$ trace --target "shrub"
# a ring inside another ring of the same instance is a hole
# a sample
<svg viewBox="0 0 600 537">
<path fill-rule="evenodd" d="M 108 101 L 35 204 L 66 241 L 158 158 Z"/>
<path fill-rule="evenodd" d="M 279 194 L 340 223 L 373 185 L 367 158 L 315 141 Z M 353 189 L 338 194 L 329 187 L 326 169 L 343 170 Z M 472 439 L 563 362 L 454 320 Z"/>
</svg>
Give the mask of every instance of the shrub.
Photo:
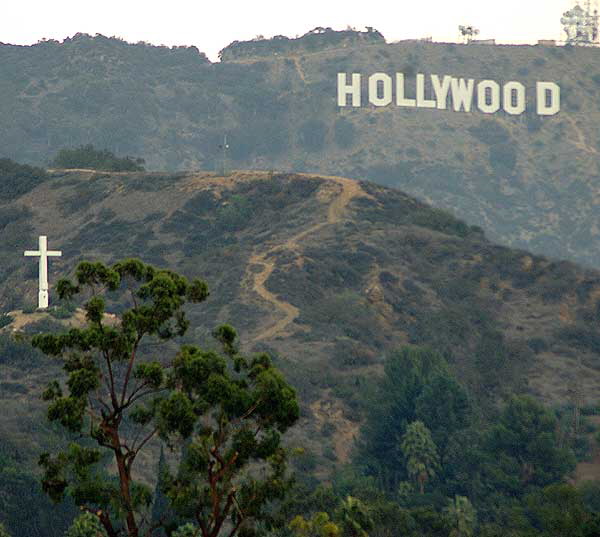
<svg viewBox="0 0 600 537">
<path fill-rule="evenodd" d="M 0 159 L 0 200 L 12 200 L 28 192 L 44 181 L 48 179 L 48 175 L 43 169 L 26 165 L 19 164 L 6 158 Z"/>
<path fill-rule="evenodd" d="M 326 446 L 323 450 L 323 456 L 329 460 L 333 461 L 337 461 L 337 456 L 334 450 L 331 446 Z"/>
<path fill-rule="evenodd" d="M 53 317 L 57 319 L 66 319 L 71 318 L 76 308 L 67 306 L 56 306 L 50 309 L 49 309 L 48 313 Z"/>
<path fill-rule="evenodd" d="M 8 314 L 0 314 L 0 328 L 2 328 L 8 325 L 13 322 L 14 318 Z"/>
<path fill-rule="evenodd" d="M 544 339 L 540 338 L 533 338 L 526 341 L 529 347 L 535 354 L 546 351 L 549 347 L 548 343 Z"/>
<path fill-rule="evenodd" d="M 32 314 L 36 312 L 37 308 L 37 306 L 31 303 L 26 303 L 28 304 L 24 304 L 22 309 L 22 313 L 27 314 Z"/>
</svg>

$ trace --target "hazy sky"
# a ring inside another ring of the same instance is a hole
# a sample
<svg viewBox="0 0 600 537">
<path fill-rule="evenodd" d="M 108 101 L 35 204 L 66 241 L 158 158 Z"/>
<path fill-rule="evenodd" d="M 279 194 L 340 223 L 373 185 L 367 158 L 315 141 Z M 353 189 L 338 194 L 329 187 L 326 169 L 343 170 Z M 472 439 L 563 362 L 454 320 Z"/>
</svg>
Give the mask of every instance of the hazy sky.
<svg viewBox="0 0 600 537">
<path fill-rule="evenodd" d="M 540 39 L 561 39 L 560 19 L 563 12 L 572 6 L 576 0 L 433 0 L 429 2 L 333 0 L 236 0 L 196 1 L 174 0 L 92 0 L 35 0 L 5 3 L 0 24 L 0 43 L 31 44 L 43 38 L 61 40 L 78 32 L 120 37 L 131 42 L 143 41 L 167 45 L 194 45 L 207 54 L 211 60 L 216 61 L 218 51 L 234 40 L 248 40 L 260 34 L 269 37 L 279 34 L 295 37 L 317 26 L 344 29 L 348 25 L 361 29 L 372 26 L 382 32 L 387 41 L 432 36 L 434 40 L 457 41 L 459 24 L 469 24 L 481 29 L 480 38 L 496 38 L 499 43 L 533 43 Z"/>
</svg>

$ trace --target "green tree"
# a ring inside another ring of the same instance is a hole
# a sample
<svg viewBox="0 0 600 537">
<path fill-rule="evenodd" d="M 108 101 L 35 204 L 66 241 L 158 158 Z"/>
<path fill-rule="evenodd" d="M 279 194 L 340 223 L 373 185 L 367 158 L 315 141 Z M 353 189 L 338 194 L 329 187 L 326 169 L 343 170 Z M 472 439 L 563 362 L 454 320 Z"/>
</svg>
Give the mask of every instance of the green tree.
<svg viewBox="0 0 600 537">
<path fill-rule="evenodd" d="M 0 537 L 10 537 L 10 535 L 6 529 L 5 529 L 4 525 L 0 522 Z"/>
<path fill-rule="evenodd" d="M 509 496 L 520 497 L 525 493 L 537 488 L 561 481 L 564 476 L 575 468 L 575 457 L 569 449 L 558 447 L 555 436 L 557 425 L 556 417 L 533 398 L 525 396 L 513 396 L 503 410 L 496 424 L 490 428 L 485 440 L 485 448 L 487 459 L 484 478 L 489 489 Z"/>
<path fill-rule="evenodd" d="M 400 483 L 408 478 L 401 454 L 398 449 L 398 437 L 403 435 L 409 423 L 417 421 L 417 401 L 422 394 L 425 386 L 435 378 L 441 376 L 449 376 L 447 363 L 441 355 L 429 347 L 406 346 L 390 354 L 384 365 L 384 376 L 371 400 L 367 402 L 367 417 L 362 428 L 355 460 L 358 465 L 364 468 L 365 474 L 376 476 L 381 488 L 391 493 L 395 493 Z M 422 402 L 421 414 L 426 415 L 427 397 Z"/>
<path fill-rule="evenodd" d="M 86 512 L 81 515 L 74 520 L 73 523 L 66 533 L 64 537 L 106 537 L 106 533 L 103 527 L 100 523 L 97 516 L 93 515 L 92 513 Z"/>
<path fill-rule="evenodd" d="M 152 506 L 151 521 L 152 525 L 159 525 L 160 521 L 170 518 L 169 515 L 169 503 L 164 491 L 166 485 L 166 481 L 168 473 L 168 469 L 164 453 L 163 445 L 161 445 L 159 460 L 157 470 L 157 482 L 154 494 L 154 500 Z M 158 536 L 164 536 L 165 534 L 163 528 L 158 528 L 156 534 Z"/>
<path fill-rule="evenodd" d="M 476 512 L 469 499 L 463 496 L 455 496 L 454 500 L 449 500 L 449 505 L 445 508 L 445 512 L 449 519 L 452 529 L 449 537 L 472 537 L 474 533 L 476 522 Z"/>
<path fill-rule="evenodd" d="M 529 495 L 524 499 L 534 526 L 541 529 L 543 537 L 586 537 L 599 534 L 589 532 L 594 521 L 592 515 L 586 510 L 581 492 L 570 484 L 553 484 L 539 491 Z M 596 532 L 599 527 L 595 526 Z"/>
<path fill-rule="evenodd" d="M 401 443 L 400 447 L 405 458 L 407 471 L 411 479 L 417 483 L 421 494 L 424 494 L 425 483 L 434 478 L 439 467 L 439 458 L 437 453 L 437 449 L 431 437 L 431 433 L 421 421 L 415 421 L 409 425 L 401 439 Z"/>
<path fill-rule="evenodd" d="M 311 519 L 307 520 L 300 515 L 293 518 L 289 525 L 295 537 L 341 537 L 341 529 L 332 521 L 326 512 L 316 512 Z"/>
<path fill-rule="evenodd" d="M 423 388 L 415 402 L 415 415 L 418 420 L 423 422 L 431 432 L 433 440 L 439 451 L 442 463 L 451 434 L 464 429 L 469 425 L 471 412 L 469 399 L 466 391 L 454 378 L 447 374 L 440 374 L 433 377 Z"/>
<path fill-rule="evenodd" d="M 47 333 L 34 336 L 31 343 L 50 356 L 62 357 L 68 377 L 64 386 L 56 380 L 50 383 L 43 397 L 50 402 L 47 417 L 80 436 L 57 454 L 44 453 L 39 459 L 44 471 L 42 486 L 56 503 L 68 493 L 80 507 L 96 515 L 109 537 L 125 534 L 129 537 L 149 536 L 163 521 L 150 525 L 146 520 L 152 504 L 152 489 L 133 479 L 134 466 L 139 454 L 157 435 L 173 448 L 187 440 L 184 452 L 174 476 L 165 471 L 165 493 L 176 516 L 196 522 L 204 537 L 217 537 L 227 528 L 228 535 L 252 532 L 256 524 L 269 524 L 267 509 L 276 500 L 283 498 L 290 482 L 285 473 L 286 454 L 281 445 L 281 435 L 298 419 L 299 409 L 295 392 L 264 353 L 249 357 L 239 354 L 236 331 L 226 324 L 213 332 L 223 349 L 223 354 L 191 345 L 174 346 L 176 338 L 185 334 L 189 324 L 182 306 L 187 302 L 200 303 L 208 296 L 207 284 L 200 280 L 191 281 L 169 270 L 160 270 L 132 258 L 109 266 L 99 263 L 82 262 L 76 267 L 75 282 L 63 278 L 55 288 L 62 299 L 89 292 L 85 306 L 87 326 L 59 334 Z M 131 303 L 116 319 L 105 318 L 107 291 Z M 116 476 L 107 471 L 106 456 L 117 468 Z M 163 343 L 166 349 L 156 356 L 156 345 Z M 263 472 L 246 472 L 249 465 Z M 175 355 L 168 360 L 168 350 Z"/>
<path fill-rule="evenodd" d="M 336 517 L 340 522 L 345 537 L 368 537 L 367 531 L 373 528 L 373 520 L 370 511 L 366 505 L 358 499 L 349 495 L 346 499 L 342 501 L 336 513 Z"/>
</svg>

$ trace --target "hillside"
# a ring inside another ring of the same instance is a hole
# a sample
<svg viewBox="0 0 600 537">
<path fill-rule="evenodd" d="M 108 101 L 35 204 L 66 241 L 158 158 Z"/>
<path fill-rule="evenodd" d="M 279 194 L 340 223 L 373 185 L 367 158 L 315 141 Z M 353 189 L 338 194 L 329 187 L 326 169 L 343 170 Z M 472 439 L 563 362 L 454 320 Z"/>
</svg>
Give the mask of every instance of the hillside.
<svg viewBox="0 0 600 537">
<path fill-rule="evenodd" d="M 59 149 L 87 143 L 144 158 L 149 169 L 215 169 L 221 166 L 219 146 L 226 132 L 230 146 L 229 166 L 234 168 L 338 174 L 397 187 L 436 206 L 446 208 L 470 224 L 481 226 L 493 241 L 600 268 L 600 231 L 597 227 L 598 175 L 598 93 L 600 89 L 600 53 L 594 48 L 562 47 L 463 45 L 407 42 L 387 45 L 378 32 L 351 34 L 326 32 L 309 33 L 299 39 L 278 38 L 233 44 L 223 50 L 223 62 L 212 63 L 194 47 L 166 48 L 80 34 L 62 43 L 46 41 L 30 47 L 0 45 L 0 60 L 4 66 L 0 89 L 0 112 L 5 119 L 0 126 L 1 155 L 32 164 L 47 164 Z M 413 85 L 416 72 L 502 81 L 517 80 L 525 84 L 531 98 L 537 80 L 554 81 L 561 86 L 562 108 L 559 114 L 544 119 L 528 112 L 521 116 L 401 108 L 396 106 L 339 108 L 336 101 L 337 72 L 368 74 L 378 71 L 391 74 L 402 71 Z"/>
<path fill-rule="evenodd" d="M 205 173 L 109 173 L 53 170 L 46 181 L 28 193 L 0 206 L 0 213 L 13 216 L 0 227 L 0 258 L 4 267 L 0 288 L 0 312 L 15 311 L 21 327 L 37 296 L 37 264 L 21 254 L 35 244 L 37 234 L 48 234 L 49 246 L 64 253 L 50 263 L 50 283 L 67 274 L 83 258 L 110 262 L 129 256 L 206 280 L 212 293 L 208 301 L 191 314 L 193 328 L 186 340 L 208 344 L 210 331 L 218 322 L 230 322 L 239 330 L 245 350 L 269 350 L 300 392 L 303 418 L 293 437 L 315 451 L 321 472 L 335 461 L 346 461 L 361 420 L 362 399 L 370 379 L 379 374 L 384 355 L 406 343 L 430 344 L 444 353 L 461 382 L 476 395 L 481 413 L 492 412 L 496 401 L 511 391 L 533 394 L 551 407 L 576 403 L 595 408 L 600 382 L 600 343 L 596 328 L 600 315 L 600 272 L 494 245 L 476 229 L 397 190 L 362 181 L 318 175 L 239 171 L 225 178 Z M 0 443 L 9 446 L 27 440 L 27 457 L 34 457 L 52 430 L 40 430 L 42 386 L 58 372 L 57 365 L 2 340 Z M 321 431 L 333 427 L 337 434 L 327 436 Z"/>
</svg>

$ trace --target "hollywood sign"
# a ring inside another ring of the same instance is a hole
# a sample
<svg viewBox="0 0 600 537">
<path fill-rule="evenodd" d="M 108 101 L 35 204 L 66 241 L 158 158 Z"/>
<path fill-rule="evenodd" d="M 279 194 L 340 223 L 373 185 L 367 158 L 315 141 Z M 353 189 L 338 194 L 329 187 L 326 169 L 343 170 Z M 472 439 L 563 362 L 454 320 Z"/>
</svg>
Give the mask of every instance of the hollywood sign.
<svg viewBox="0 0 600 537">
<path fill-rule="evenodd" d="M 403 73 L 395 73 L 395 92 L 393 90 L 393 78 L 388 74 L 378 72 L 368 77 L 368 103 L 378 107 L 391 105 L 395 93 L 395 104 L 400 107 L 422 108 L 447 110 L 450 96 L 453 111 L 471 112 L 475 105 L 482 113 L 493 114 L 501 110 L 511 115 L 519 115 L 524 113 L 528 108 L 526 87 L 521 83 L 514 80 L 501 84 L 493 80 L 483 80 L 477 83 L 472 79 L 458 78 L 446 75 L 442 77 L 434 74 L 429 76 L 430 84 L 426 85 L 426 76 L 420 73 L 416 75 L 414 96 L 406 96 L 405 78 Z M 557 114 L 560 110 L 560 87 L 554 82 L 537 82 L 535 90 L 536 99 L 535 103 L 537 115 L 548 116 Z M 338 73 L 337 100 L 340 107 L 347 106 L 347 97 L 351 97 L 352 107 L 359 107 L 363 105 L 362 95 L 361 74 L 352 73 L 350 81 L 345 73 Z M 426 98 L 427 88 L 430 98 Z"/>
</svg>

